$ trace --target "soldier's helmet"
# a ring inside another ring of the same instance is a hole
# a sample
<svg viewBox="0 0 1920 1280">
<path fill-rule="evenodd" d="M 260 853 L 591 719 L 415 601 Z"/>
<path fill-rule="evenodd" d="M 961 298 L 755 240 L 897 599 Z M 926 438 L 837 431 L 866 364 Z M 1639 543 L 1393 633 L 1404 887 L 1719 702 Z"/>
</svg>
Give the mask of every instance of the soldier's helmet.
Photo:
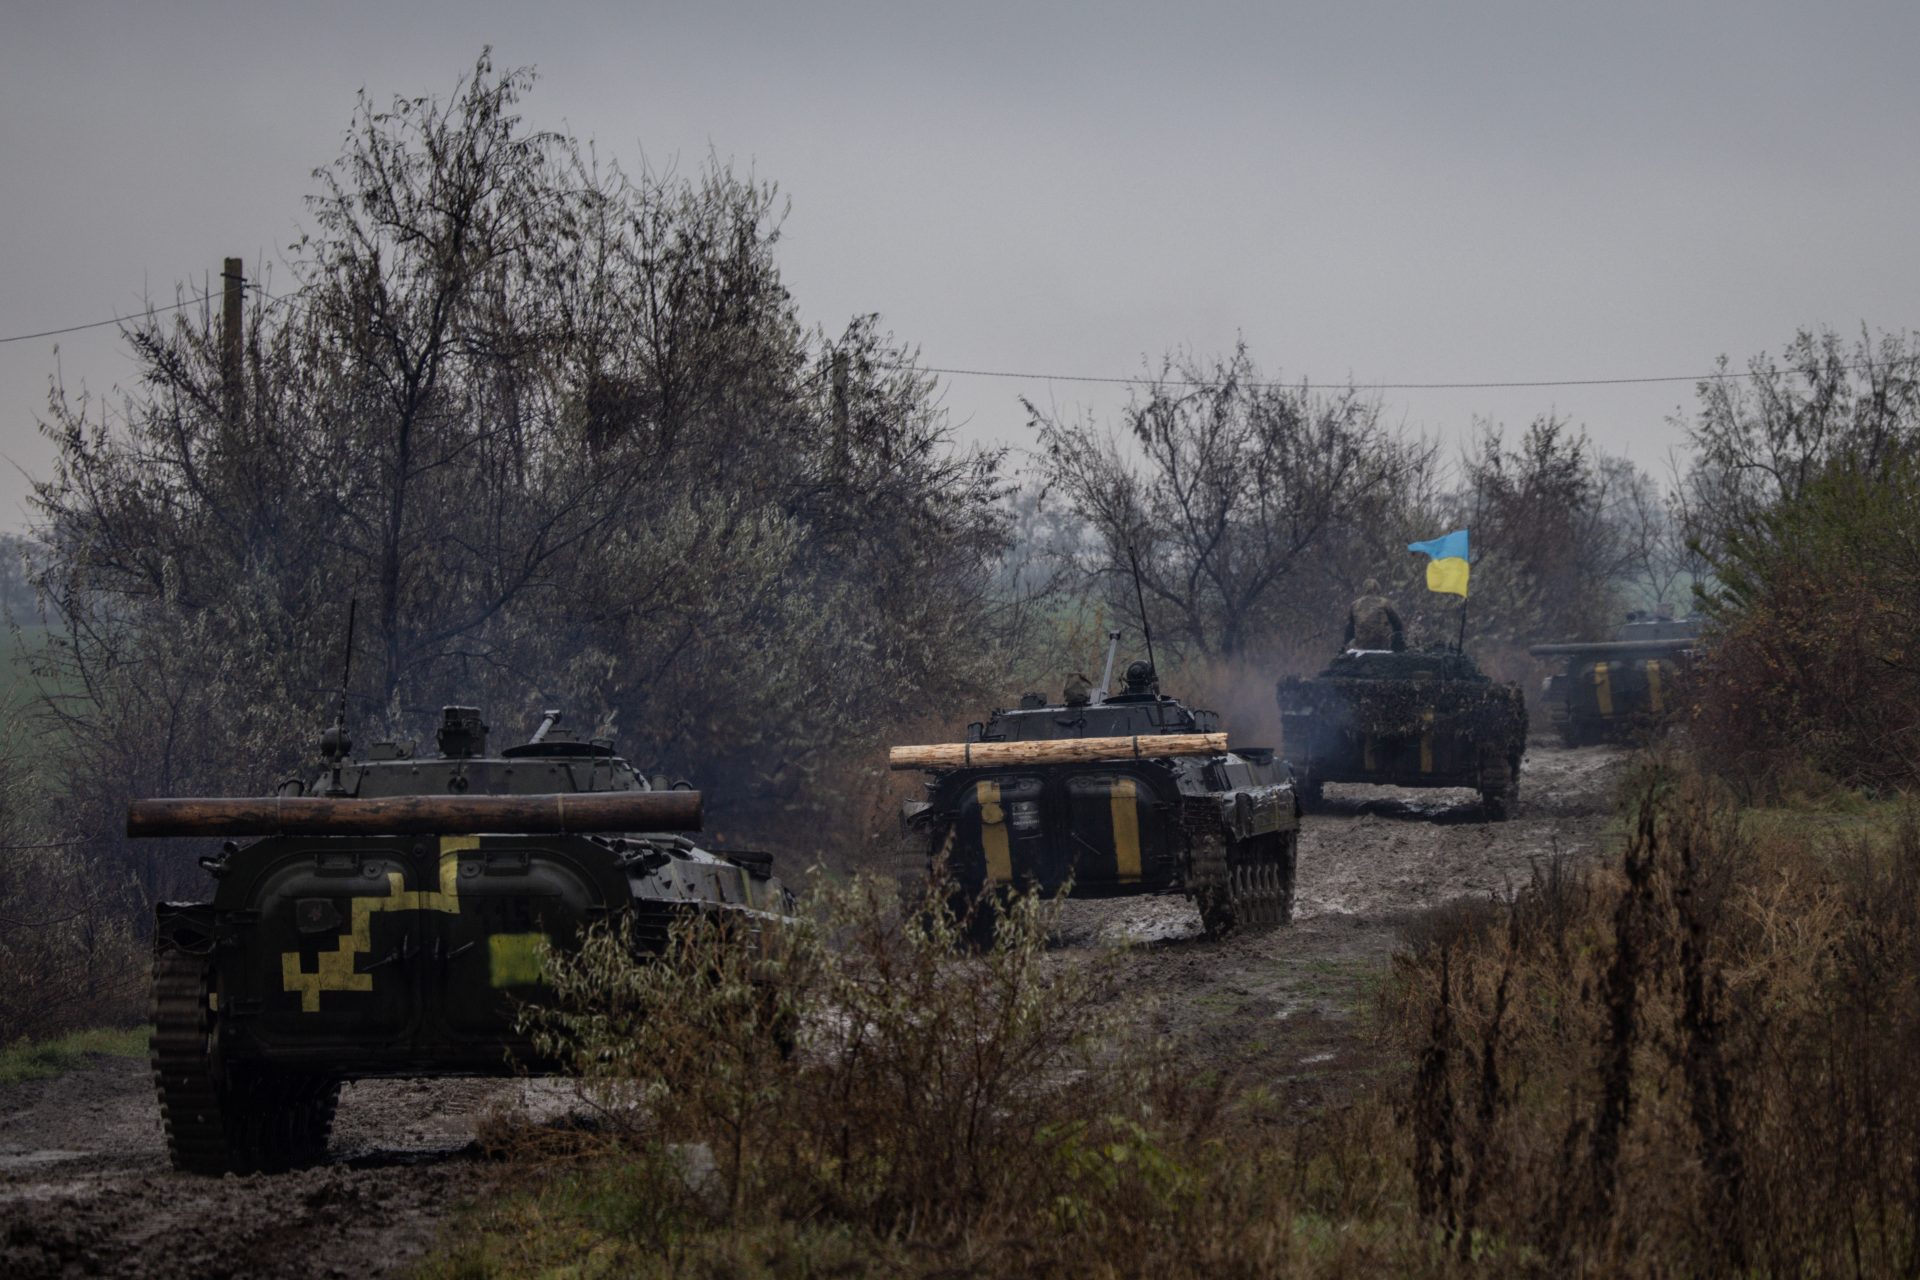
<svg viewBox="0 0 1920 1280">
<path fill-rule="evenodd" d="M 1151 664 L 1143 660 L 1136 660 L 1129 665 L 1125 673 L 1126 692 L 1130 694 L 1144 694 L 1152 691 L 1155 681 L 1155 673 Z"/>
<path fill-rule="evenodd" d="M 1375 595 L 1379 593 L 1380 587 L 1378 580 L 1369 576 L 1362 584 L 1362 593 L 1365 595 Z"/>
<path fill-rule="evenodd" d="M 1064 703 L 1068 706 L 1086 706 L 1091 702 L 1092 684 L 1084 674 L 1073 673 L 1067 679 L 1064 691 Z"/>
</svg>

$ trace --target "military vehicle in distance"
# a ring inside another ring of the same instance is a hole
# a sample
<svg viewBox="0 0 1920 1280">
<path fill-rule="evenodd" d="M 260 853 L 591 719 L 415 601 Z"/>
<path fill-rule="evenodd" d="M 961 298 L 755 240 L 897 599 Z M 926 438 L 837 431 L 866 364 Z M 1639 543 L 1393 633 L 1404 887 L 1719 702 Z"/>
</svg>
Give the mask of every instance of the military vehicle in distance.
<svg viewBox="0 0 1920 1280">
<path fill-rule="evenodd" d="M 1529 646 L 1530 655 L 1562 660 L 1564 670 L 1545 679 L 1541 691 L 1551 722 L 1564 744 L 1570 747 L 1603 741 L 1628 740 L 1654 730 L 1674 710 L 1700 640 L 1700 618 L 1675 620 L 1635 614 L 1607 641 L 1546 643 Z"/>
<path fill-rule="evenodd" d="M 581 741 L 555 727 L 560 713 L 551 711 L 530 741 L 487 755 L 485 727 L 476 708 L 448 707 L 438 734 L 439 756 L 416 758 L 400 743 L 379 743 L 359 762 L 339 722 L 321 739 L 326 768 L 312 785 L 291 778 L 274 797 L 135 801 L 128 813 L 131 836 L 231 835 L 264 837 L 200 860 L 215 882 L 211 902 L 160 904 L 155 939 L 152 1063 L 174 1167 L 198 1173 L 273 1171 L 314 1162 L 323 1156 L 342 1080 L 379 1076 L 495 1075 L 552 1069 L 515 1030 L 515 1004 L 541 993 L 543 948 L 572 946 L 590 925 L 628 923 L 639 947 L 660 948 L 674 919 L 693 912 L 737 912 L 751 927 L 792 909 L 767 855 L 707 853 L 678 832 L 699 829 L 700 795 L 642 778 L 605 740 Z"/>
<path fill-rule="evenodd" d="M 1006 885 L 1085 897 L 1180 893 L 1195 901 L 1208 934 L 1279 925 L 1291 919 L 1299 819 L 1290 773 L 1270 749 L 1228 748 L 1214 712 L 1189 708 L 1161 693 L 1150 661 L 1129 666 L 1123 693 L 1107 696 L 1115 649 L 1111 643 L 1101 685 L 1080 684 L 1058 705 L 1029 693 L 1015 710 L 996 710 L 986 722 L 970 725 L 965 745 L 895 748 L 891 767 L 927 769 L 924 799 L 908 802 L 903 818 L 910 860 L 944 878 L 977 941 L 990 940 L 993 919 L 992 889 Z"/>
<path fill-rule="evenodd" d="M 1303 804 L 1310 809 L 1320 803 L 1326 782 L 1357 782 L 1409 787 L 1470 787 L 1479 790 L 1483 813 L 1492 820 L 1507 819 L 1518 796 L 1520 766 L 1527 742 L 1527 711 L 1520 687 L 1490 680 L 1466 653 L 1449 646 L 1407 651 L 1346 651 L 1315 677 L 1280 680 L 1276 690 L 1282 719 L 1282 745 L 1298 777 Z"/>
</svg>

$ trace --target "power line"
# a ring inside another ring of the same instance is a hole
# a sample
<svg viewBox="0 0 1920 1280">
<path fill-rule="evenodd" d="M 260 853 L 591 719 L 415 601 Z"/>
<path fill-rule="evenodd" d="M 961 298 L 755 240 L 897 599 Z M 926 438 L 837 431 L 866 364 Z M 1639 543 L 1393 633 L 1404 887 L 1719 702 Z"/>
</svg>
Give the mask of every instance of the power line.
<svg viewBox="0 0 1920 1280">
<path fill-rule="evenodd" d="M 114 325 L 122 325 L 156 315 L 204 303 L 207 298 L 199 298 L 179 302 L 160 307 L 151 307 L 139 314 L 113 317 L 109 319 L 31 333 L 0 337 L 0 344 L 11 343 L 55 336 Z"/>
<path fill-rule="evenodd" d="M 209 294 L 159 307 L 150 307 L 143 312 L 32 333 L 0 337 L 0 345 L 67 334 L 115 325 L 123 325 L 208 302 L 213 295 Z M 283 302 L 305 291 L 304 288 L 287 295 L 271 295 L 255 282 L 246 281 L 243 288 L 270 302 Z"/>
<path fill-rule="evenodd" d="M 1759 378 L 1778 371 L 1720 371 L 1705 374 L 1585 379 L 1479 381 L 1464 382 L 1346 382 L 1336 383 L 1289 381 L 1251 382 L 1244 384 L 1256 388 L 1304 388 L 1310 390 L 1347 390 L 1380 391 L 1493 389 L 1530 389 L 1571 387 L 1692 383 Z M 1033 373 L 896 364 L 882 367 L 951 376 L 983 377 L 1015 380 L 1117 385 L 1154 385 L 1202 389 L 1223 386 L 1225 382 L 1146 376 L 1123 377 Z M 1847 371 L 1867 370 L 1882 362 L 1854 362 L 1839 367 Z"/>
<path fill-rule="evenodd" d="M 1355 382 L 1271 381 L 1246 383 L 1254 388 L 1303 388 L 1309 390 L 1405 391 L 1442 390 L 1541 389 L 1576 387 L 1675 384 L 1754 379 L 1775 371 L 1719 371 L 1701 374 L 1575 379 L 1403 382 Z M 1136 386 L 1146 384 L 1203 389 L 1223 386 L 1224 382 L 1173 378 L 1163 379 L 1145 375 L 1127 377 L 1005 371 L 895 363 L 880 368 L 960 377 L 977 377 L 1019 381 Z M 36 332 L 0 337 L 0 345 L 32 340 L 132 322 L 207 302 L 208 296 L 150 308 L 141 313 Z M 283 303 L 307 291 L 308 285 L 284 295 L 272 295 L 250 280 L 244 287 L 268 302 Z M 1838 367 L 1851 373 L 1874 368 L 1876 362 L 1853 362 Z"/>
</svg>

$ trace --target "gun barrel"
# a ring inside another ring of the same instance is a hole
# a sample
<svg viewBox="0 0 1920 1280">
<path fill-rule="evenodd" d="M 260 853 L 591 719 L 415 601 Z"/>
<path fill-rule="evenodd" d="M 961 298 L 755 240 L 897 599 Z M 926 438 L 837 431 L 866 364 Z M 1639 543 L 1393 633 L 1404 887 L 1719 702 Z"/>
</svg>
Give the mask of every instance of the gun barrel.
<svg viewBox="0 0 1920 1280">
<path fill-rule="evenodd" d="M 570 794 L 387 797 L 371 799 L 311 797 L 219 798 L 176 798 L 137 800 L 129 803 L 126 829 L 129 837 L 318 835 L 473 834 L 484 832 L 538 834 L 698 831 L 702 821 L 701 794 L 695 791 L 641 791 Z"/>
</svg>

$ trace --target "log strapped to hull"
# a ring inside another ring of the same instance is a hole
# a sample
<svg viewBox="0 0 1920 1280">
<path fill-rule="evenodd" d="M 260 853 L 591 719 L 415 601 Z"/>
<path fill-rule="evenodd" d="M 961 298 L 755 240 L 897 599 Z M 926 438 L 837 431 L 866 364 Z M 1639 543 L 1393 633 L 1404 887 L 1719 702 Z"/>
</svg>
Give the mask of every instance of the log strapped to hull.
<svg viewBox="0 0 1920 1280">
<path fill-rule="evenodd" d="M 408 796 L 363 799 L 301 796 L 148 799 L 130 802 L 126 830 L 129 837 L 468 834 L 491 832 L 550 834 L 698 831 L 702 825 L 701 794 L 695 790 L 675 790 L 524 795 Z"/>
<path fill-rule="evenodd" d="M 889 769 L 895 771 L 1001 767 L 1005 766 L 1095 762 L 1223 754 L 1228 751 L 1228 736 L 1225 732 L 1142 735 L 1005 742 L 976 742 L 896 746 L 889 749 Z"/>
</svg>

